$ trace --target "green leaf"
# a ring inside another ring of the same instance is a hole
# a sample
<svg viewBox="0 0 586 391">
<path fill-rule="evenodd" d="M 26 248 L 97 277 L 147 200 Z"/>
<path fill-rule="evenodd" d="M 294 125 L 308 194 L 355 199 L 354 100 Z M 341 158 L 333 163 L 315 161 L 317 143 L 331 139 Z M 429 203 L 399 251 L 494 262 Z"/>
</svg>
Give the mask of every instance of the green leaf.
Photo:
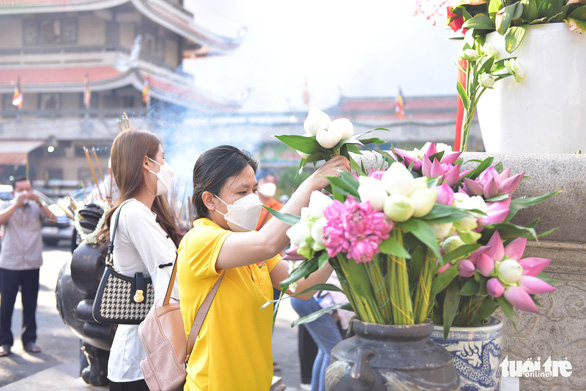
<svg viewBox="0 0 586 391">
<path fill-rule="evenodd" d="M 412 218 L 404 222 L 397 224 L 401 227 L 407 232 L 411 233 L 415 236 L 429 248 L 432 250 L 438 259 L 441 259 L 441 255 L 439 250 L 439 246 L 436 239 L 434 234 L 429 224 L 419 219 Z"/>
<path fill-rule="evenodd" d="M 477 312 L 481 320 L 484 320 L 494 313 L 499 306 L 499 303 L 495 300 L 491 298 L 487 298 L 482 304 L 479 308 Z"/>
<path fill-rule="evenodd" d="M 462 28 L 470 29 L 485 30 L 495 30 L 495 25 L 494 23 L 487 14 L 479 14 L 468 20 L 463 24 Z"/>
<path fill-rule="evenodd" d="M 379 249 L 382 253 L 394 256 L 405 258 L 410 258 L 410 255 L 400 243 L 400 242 L 396 240 L 392 235 L 387 239 L 382 241 L 379 246 Z"/>
<path fill-rule="evenodd" d="M 451 326 L 456 315 L 459 305 L 460 301 L 460 297 L 458 293 L 459 289 L 459 285 L 456 281 L 452 281 L 452 283 L 447 287 L 444 300 L 443 312 L 444 332 L 444 339 L 447 339 L 448 333 Z"/>
<path fill-rule="evenodd" d="M 360 198 L 357 189 L 360 183 L 348 172 L 342 171 L 339 177 L 327 177 L 333 187 L 342 190 L 349 195 L 352 195 L 355 199 L 359 200 Z"/>
<path fill-rule="evenodd" d="M 517 6 L 518 5 L 522 7 L 522 5 L 518 3 L 514 3 L 507 6 L 497 12 L 495 20 L 495 24 L 496 30 L 500 35 L 504 35 L 509 28 L 514 17 L 516 12 Z"/>
<path fill-rule="evenodd" d="M 435 297 L 438 293 L 443 291 L 458 275 L 458 269 L 456 266 L 452 266 L 445 270 L 441 273 L 437 274 L 433 281 L 431 291 L 431 297 Z"/>
<path fill-rule="evenodd" d="M 520 0 L 520 3 L 523 4 L 523 8 L 522 17 L 523 19 L 530 22 L 534 20 L 538 17 L 538 5 L 539 1 L 537 0 Z"/>
<path fill-rule="evenodd" d="M 480 286 L 476 281 L 472 280 L 468 280 L 462 287 L 459 292 L 459 295 L 464 296 L 474 296 L 478 294 Z"/>
<path fill-rule="evenodd" d="M 292 226 L 296 224 L 296 223 L 300 221 L 301 217 L 295 215 L 283 213 L 281 212 L 266 206 L 262 206 L 267 210 L 273 215 L 280 220 Z"/>
<path fill-rule="evenodd" d="M 524 37 L 526 31 L 527 25 L 522 25 L 520 26 L 514 26 L 509 28 L 506 33 L 504 37 L 505 44 L 505 48 L 508 53 L 513 53 L 518 47 L 521 43 Z"/>
<path fill-rule="evenodd" d="M 489 199 L 485 199 L 485 202 L 493 202 L 502 201 L 508 199 L 510 195 L 508 194 L 503 194 L 499 195 Z"/>
<path fill-rule="evenodd" d="M 542 0 L 539 4 L 538 11 L 538 18 L 552 18 L 561 13 L 565 2 L 565 0 Z"/>
<path fill-rule="evenodd" d="M 304 261 L 295 269 L 291 273 L 285 280 L 281 281 L 280 285 L 283 289 L 288 288 L 289 285 L 303 278 L 308 276 L 315 271 L 318 270 L 318 259 L 319 258 L 315 257 L 311 259 Z"/>
<path fill-rule="evenodd" d="M 495 157 L 489 157 L 484 160 L 472 171 L 466 175 L 466 177 L 472 179 L 476 179 L 481 173 L 492 165 L 494 158 Z"/>
<path fill-rule="evenodd" d="M 586 21 L 586 5 L 584 5 L 577 8 L 571 12 L 568 16 L 568 18 L 575 19 L 582 21 Z"/>
<path fill-rule="evenodd" d="M 314 136 L 309 137 L 305 136 L 295 135 L 280 135 L 275 137 L 288 146 L 294 149 L 308 154 L 312 154 L 317 152 L 321 150 L 321 147 Z"/>
<path fill-rule="evenodd" d="M 364 143 L 365 145 L 370 144 L 382 144 L 386 143 L 386 141 L 379 138 L 373 137 L 375 138 L 362 139 L 358 141 L 361 141 L 363 145 Z"/>
<path fill-rule="evenodd" d="M 466 218 L 473 215 L 473 211 L 467 210 L 462 209 L 457 207 L 440 204 L 435 204 L 430 212 L 425 216 L 420 219 L 430 224 L 438 224 L 458 221 Z"/>
<path fill-rule="evenodd" d="M 344 292 L 340 288 L 332 284 L 328 284 L 324 283 L 325 284 L 317 284 L 300 292 L 294 292 L 296 293 L 290 296 L 294 297 L 305 293 L 313 291 L 327 291 L 340 292 Z"/>
<path fill-rule="evenodd" d="M 507 217 L 507 221 L 509 221 L 521 210 L 540 203 L 553 196 L 561 193 L 561 190 L 552 192 L 539 196 L 535 197 L 521 197 L 511 200 L 510 208 L 510 212 Z"/>
<path fill-rule="evenodd" d="M 318 258 L 318 268 L 321 269 L 328 261 L 330 257 L 329 256 L 327 252 L 328 251 L 322 251 Z"/>
<path fill-rule="evenodd" d="M 496 17 L 497 12 L 504 6 L 502 0 L 491 0 L 488 5 L 488 9 L 489 17 L 494 21 Z"/>
<path fill-rule="evenodd" d="M 514 309 L 512 305 L 503 297 L 505 296 L 501 296 L 496 299 L 498 304 L 505 314 L 514 325 L 514 318 L 513 320 L 514 313 Z"/>
<path fill-rule="evenodd" d="M 306 316 L 298 319 L 293 322 L 292 321 L 291 327 L 294 327 L 301 324 L 305 324 L 310 323 L 314 321 L 323 315 L 330 312 L 330 311 L 338 309 L 344 307 L 344 306 L 349 303 L 339 303 L 326 308 L 324 308 Z"/>
<path fill-rule="evenodd" d="M 443 256 L 444 263 L 448 263 L 456 260 L 465 258 L 474 251 L 481 247 L 481 244 L 477 243 L 472 243 L 474 244 L 469 244 L 463 245 L 452 251 L 448 253 Z"/>
<path fill-rule="evenodd" d="M 457 89 L 458 95 L 460 98 L 465 109 L 468 109 L 470 105 L 468 96 L 465 89 L 464 88 L 458 80 L 457 85 Z"/>
<path fill-rule="evenodd" d="M 491 70 L 495 60 L 493 56 L 487 56 L 482 59 L 479 65 L 478 74 L 487 73 L 491 73 Z"/>
</svg>

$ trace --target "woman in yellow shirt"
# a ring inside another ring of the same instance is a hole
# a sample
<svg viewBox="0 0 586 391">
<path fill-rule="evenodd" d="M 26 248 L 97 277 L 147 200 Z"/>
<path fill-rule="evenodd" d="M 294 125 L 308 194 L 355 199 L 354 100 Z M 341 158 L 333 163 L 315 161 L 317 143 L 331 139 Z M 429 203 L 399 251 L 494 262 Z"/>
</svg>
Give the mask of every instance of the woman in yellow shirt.
<svg viewBox="0 0 586 391">
<path fill-rule="evenodd" d="M 188 335 L 199 307 L 224 270 L 225 275 L 201 329 L 188 363 L 185 390 L 220 391 L 261 391 L 270 389 L 273 371 L 271 346 L 272 306 L 260 309 L 273 295 L 273 287 L 280 289 L 279 283 L 288 277 L 288 265 L 278 254 L 289 243 L 285 232 L 290 226 L 278 219 L 270 219 L 260 231 L 254 231 L 262 206 L 256 193 L 257 183 L 255 175 L 258 164 L 245 153 L 234 147 L 224 145 L 209 150 L 200 156 L 195 164 L 193 174 L 194 191 L 192 200 L 197 216 L 192 228 L 185 236 L 178 248 L 178 274 L 179 295 L 186 334 Z M 280 212 L 299 215 L 302 207 L 307 205 L 312 191 L 322 189 L 329 183 L 326 177 L 339 175 L 339 170 L 349 171 L 350 165 L 346 158 L 336 155 L 302 183 Z M 298 281 L 297 292 L 327 280 L 333 269 L 327 264 L 307 279 Z M 309 300 L 314 291 L 296 297 Z"/>
</svg>

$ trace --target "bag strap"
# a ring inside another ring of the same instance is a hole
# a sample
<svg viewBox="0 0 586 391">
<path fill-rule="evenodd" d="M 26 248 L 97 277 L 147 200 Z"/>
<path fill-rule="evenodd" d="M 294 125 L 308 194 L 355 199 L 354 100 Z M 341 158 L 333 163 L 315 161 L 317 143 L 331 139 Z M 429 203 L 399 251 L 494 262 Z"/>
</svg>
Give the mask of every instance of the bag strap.
<svg viewBox="0 0 586 391">
<path fill-rule="evenodd" d="M 198 335 L 212 303 L 219 288 L 221 282 L 225 274 L 226 270 L 225 268 L 224 270 L 206 297 L 206 298 L 200 307 L 192 325 L 187 341 L 187 355 L 185 361 L 187 363 L 195 344 L 195 340 Z M 163 302 L 163 306 L 168 305 L 169 303 L 177 272 L 177 263 L 178 257 L 176 256 L 166 294 Z M 187 243 L 191 231 L 187 236 L 186 241 Z"/>
<path fill-rule="evenodd" d="M 131 200 L 126 200 L 119 206 L 116 212 L 117 212 L 117 214 L 114 223 L 112 227 L 112 238 L 108 247 L 106 258 L 106 264 L 113 266 L 111 260 L 114 248 L 114 244 L 120 213 L 121 208 L 128 202 Z"/>
</svg>

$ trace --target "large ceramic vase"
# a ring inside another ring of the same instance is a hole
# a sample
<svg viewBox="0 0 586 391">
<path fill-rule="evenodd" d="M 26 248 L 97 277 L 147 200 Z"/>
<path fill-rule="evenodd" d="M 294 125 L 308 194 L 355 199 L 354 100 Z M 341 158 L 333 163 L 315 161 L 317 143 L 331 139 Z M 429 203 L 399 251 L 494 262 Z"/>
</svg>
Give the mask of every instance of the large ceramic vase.
<svg viewBox="0 0 586 391">
<path fill-rule="evenodd" d="M 326 371 L 326 391 L 397 390 L 405 391 L 426 390 L 444 391 L 458 389 L 459 380 L 453 364 L 453 357 L 439 345 L 431 341 L 429 337 L 433 330 L 433 323 L 429 322 L 422 324 L 406 326 L 379 325 L 353 320 L 354 336 L 343 341 L 333 348 L 331 362 Z"/>
<path fill-rule="evenodd" d="M 500 375 L 499 366 L 501 359 L 501 351 L 503 324 L 499 319 L 491 317 L 486 325 L 475 327 L 451 327 L 446 341 L 443 336 L 443 326 L 435 326 L 431 338 L 453 355 L 455 367 L 460 377 L 460 391 L 500 391 Z"/>
<path fill-rule="evenodd" d="M 586 36 L 568 31 L 568 25 L 563 22 L 529 26 L 523 40 L 517 50 L 510 54 L 504 50 L 504 37 L 495 32 L 487 34 L 487 42 L 496 46 L 500 54 L 500 58 L 517 57 L 526 72 L 524 80 L 518 83 L 511 76 L 495 83 L 494 89 L 487 89 L 479 100 L 477 108 L 479 123 L 486 152 L 543 153 L 574 153 L 578 150 L 586 151 L 586 78 L 584 74 L 586 65 Z"/>
</svg>

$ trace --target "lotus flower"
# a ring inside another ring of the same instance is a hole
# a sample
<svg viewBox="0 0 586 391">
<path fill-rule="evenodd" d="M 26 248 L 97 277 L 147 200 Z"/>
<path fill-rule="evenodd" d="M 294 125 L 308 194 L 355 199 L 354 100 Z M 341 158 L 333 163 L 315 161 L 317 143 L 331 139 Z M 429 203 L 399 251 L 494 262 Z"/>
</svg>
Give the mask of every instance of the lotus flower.
<svg viewBox="0 0 586 391">
<path fill-rule="evenodd" d="M 439 163 L 442 164 L 453 164 L 460 156 L 461 152 L 453 152 L 450 146 L 443 144 L 426 143 L 420 150 L 408 151 L 396 148 L 393 150 L 396 156 L 401 158 L 403 160 L 403 164 L 407 167 L 411 165 L 414 172 L 420 172 L 421 169 L 423 157 L 431 158 L 431 156 L 443 151 L 444 153 Z"/>
<path fill-rule="evenodd" d="M 485 170 L 474 180 L 468 178 L 464 178 L 463 183 L 463 189 L 465 193 L 471 196 L 479 195 L 483 195 L 486 200 L 497 196 L 501 194 L 508 194 L 512 195 L 521 183 L 524 173 L 510 177 L 510 169 L 508 169 L 499 174 L 493 166 L 492 166 Z"/>
<path fill-rule="evenodd" d="M 331 122 L 330 116 L 320 110 L 316 108 L 312 107 L 309 111 L 307 116 L 304 122 L 304 128 L 307 134 L 311 136 L 316 136 L 319 129 L 325 126 L 328 126 Z"/>
<path fill-rule="evenodd" d="M 401 222 L 406 221 L 412 217 L 415 209 L 413 203 L 410 198 L 402 194 L 392 194 L 384 201 L 384 211 L 385 215 L 389 217 L 392 221 Z"/>
<path fill-rule="evenodd" d="M 372 177 L 360 177 L 359 180 L 360 185 L 357 190 L 360 196 L 361 201 L 368 201 L 373 208 L 382 211 L 384 204 L 385 200 L 388 196 L 388 194 L 383 183 L 379 180 Z"/>
<path fill-rule="evenodd" d="M 385 186 L 386 191 L 390 194 L 400 194 L 408 196 L 412 193 L 415 188 L 416 184 L 414 177 L 405 166 L 399 163 L 393 163 L 381 178 L 381 181 Z"/>
</svg>

